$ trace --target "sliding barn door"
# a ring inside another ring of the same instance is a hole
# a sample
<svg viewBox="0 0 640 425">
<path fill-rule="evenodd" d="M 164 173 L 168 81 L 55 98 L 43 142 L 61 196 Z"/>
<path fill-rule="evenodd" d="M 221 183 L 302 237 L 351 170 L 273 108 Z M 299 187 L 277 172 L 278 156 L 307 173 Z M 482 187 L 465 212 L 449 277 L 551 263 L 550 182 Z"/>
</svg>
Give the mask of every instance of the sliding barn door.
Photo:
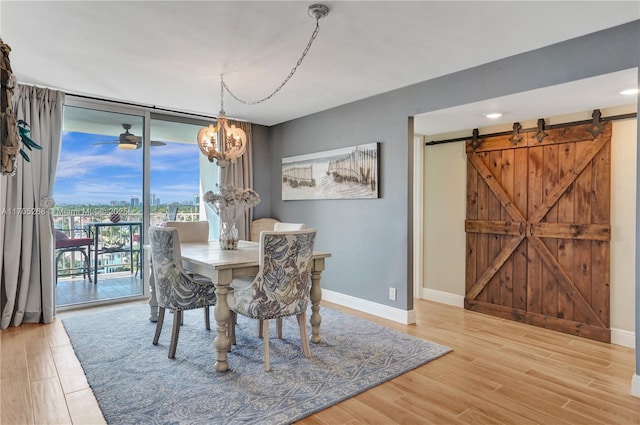
<svg viewBox="0 0 640 425">
<path fill-rule="evenodd" d="M 610 156 L 611 124 L 605 123 L 598 126 L 591 124 L 467 141 L 467 156 L 466 285 L 465 308 L 601 341 L 610 342 L 609 315 L 610 199 Z"/>
</svg>

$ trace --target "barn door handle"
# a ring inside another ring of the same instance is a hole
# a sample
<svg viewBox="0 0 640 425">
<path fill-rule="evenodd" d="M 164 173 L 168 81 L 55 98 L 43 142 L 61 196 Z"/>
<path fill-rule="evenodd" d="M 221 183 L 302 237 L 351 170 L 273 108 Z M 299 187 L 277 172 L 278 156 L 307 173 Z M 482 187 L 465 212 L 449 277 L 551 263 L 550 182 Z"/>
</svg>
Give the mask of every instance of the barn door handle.
<svg viewBox="0 0 640 425">
<path fill-rule="evenodd" d="M 533 235 L 533 223 L 531 223 L 530 226 L 529 232 L 532 237 Z"/>
<path fill-rule="evenodd" d="M 523 233 L 523 229 L 524 231 L 523 226 L 524 228 L 522 221 L 519 225 L 519 234 L 522 235 Z"/>
</svg>

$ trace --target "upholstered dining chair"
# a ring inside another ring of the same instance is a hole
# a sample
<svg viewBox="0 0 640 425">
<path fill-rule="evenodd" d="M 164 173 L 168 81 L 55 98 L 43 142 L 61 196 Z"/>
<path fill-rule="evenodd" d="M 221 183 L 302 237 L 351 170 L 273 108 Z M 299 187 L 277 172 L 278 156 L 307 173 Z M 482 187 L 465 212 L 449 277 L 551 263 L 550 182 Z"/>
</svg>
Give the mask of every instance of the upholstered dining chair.
<svg viewBox="0 0 640 425">
<path fill-rule="evenodd" d="M 266 218 L 262 218 L 254 219 L 251 224 L 250 235 L 250 240 L 254 242 L 259 242 L 260 238 L 260 233 L 263 231 L 273 231 L 276 223 L 280 223 L 278 219 L 265 217 Z"/>
<path fill-rule="evenodd" d="M 273 231 L 284 231 L 301 230 L 306 228 L 306 225 L 303 223 L 289 223 L 277 221 L 273 223 Z M 277 337 L 280 338 L 282 337 L 282 318 L 277 318 L 276 321 Z M 263 337 L 263 323 L 261 319 L 258 324 L 258 331 L 259 337 Z"/>
<path fill-rule="evenodd" d="M 153 344 L 157 345 L 161 333 L 166 308 L 174 312 L 171 341 L 168 358 L 174 358 L 176 351 L 182 317 L 184 310 L 201 308 L 205 308 L 205 327 L 210 330 L 209 315 L 209 307 L 216 304 L 215 288 L 208 279 L 199 280 L 186 273 L 182 265 L 180 242 L 180 237 L 178 229 L 173 227 L 166 227 L 150 226 L 149 231 L 149 237 L 151 248 L 151 260 L 156 288 L 155 292 L 159 309 Z"/>
<path fill-rule="evenodd" d="M 274 230 L 277 231 L 301 230 L 306 228 L 306 225 L 303 223 L 289 223 L 279 222 L 274 224 Z"/>
<path fill-rule="evenodd" d="M 177 228 L 179 233 L 181 242 L 207 242 L 209 238 L 209 221 L 203 221 L 187 222 L 179 221 L 167 221 L 165 227 L 172 227 Z"/>
<path fill-rule="evenodd" d="M 209 239 L 209 222 L 207 221 L 186 222 L 176 221 L 167 221 L 164 227 L 172 227 L 177 228 L 182 243 L 187 242 L 207 242 Z M 188 274 L 197 279 L 208 279 L 203 276 L 195 274 L 190 269 L 186 268 Z"/>
<path fill-rule="evenodd" d="M 232 282 L 232 290 L 227 298 L 231 314 L 229 321 L 229 334 L 231 343 L 235 345 L 235 326 L 238 314 L 261 321 L 262 325 L 264 350 L 264 363 L 266 372 L 270 370 L 269 346 L 269 320 L 292 316 L 296 316 L 300 331 L 303 353 L 308 359 L 311 355 L 306 330 L 306 311 L 310 298 L 311 276 L 311 261 L 316 233 L 314 228 L 294 231 L 263 231 L 260 236 L 259 249 L 259 271 L 255 279 L 246 287 L 246 280 L 239 280 Z M 282 337 L 280 328 L 278 338 Z"/>
</svg>

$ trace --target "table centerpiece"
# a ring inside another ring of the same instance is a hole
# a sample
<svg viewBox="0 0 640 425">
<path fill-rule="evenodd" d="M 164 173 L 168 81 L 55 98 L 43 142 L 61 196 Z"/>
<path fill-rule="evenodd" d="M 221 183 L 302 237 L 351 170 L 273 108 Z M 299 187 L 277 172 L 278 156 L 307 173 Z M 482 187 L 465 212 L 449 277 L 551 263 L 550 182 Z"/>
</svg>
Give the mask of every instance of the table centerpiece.
<svg viewBox="0 0 640 425">
<path fill-rule="evenodd" d="M 239 188 L 232 185 L 218 186 L 220 192 L 207 191 L 204 195 L 204 199 L 213 209 L 220 218 L 221 222 L 219 237 L 220 248 L 230 250 L 237 249 L 238 243 L 238 230 L 236 226 L 236 221 L 243 215 L 244 211 L 256 205 L 260 202 L 260 197 L 253 189 L 247 188 Z"/>
</svg>

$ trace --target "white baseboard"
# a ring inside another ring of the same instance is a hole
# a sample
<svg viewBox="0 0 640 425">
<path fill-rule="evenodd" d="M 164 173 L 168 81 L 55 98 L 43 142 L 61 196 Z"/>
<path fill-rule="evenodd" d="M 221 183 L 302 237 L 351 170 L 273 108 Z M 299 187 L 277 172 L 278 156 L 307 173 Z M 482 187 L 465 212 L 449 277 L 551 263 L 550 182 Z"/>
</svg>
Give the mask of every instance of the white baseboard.
<svg viewBox="0 0 640 425">
<path fill-rule="evenodd" d="M 640 397 L 640 375 L 636 374 L 635 373 L 632 379 L 631 391 L 631 395 L 636 397 Z"/>
<path fill-rule="evenodd" d="M 458 307 L 463 308 L 464 306 L 464 296 L 462 296 L 446 292 L 431 289 L 427 288 L 423 288 L 421 298 L 428 300 Z"/>
<path fill-rule="evenodd" d="M 464 296 L 462 296 L 450 293 L 427 288 L 423 288 L 422 293 L 422 298 L 432 301 L 463 308 L 464 306 Z M 635 332 L 612 328 L 611 331 L 611 343 L 617 345 L 623 346 L 631 348 L 635 348 Z"/>
<path fill-rule="evenodd" d="M 635 332 L 611 328 L 611 343 L 614 344 L 623 346 L 631 348 L 635 348 Z"/>
<path fill-rule="evenodd" d="M 404 324 L 411 324 L 416 323 L 416 317 L 415 310 L 408 311 L 365 300 L 325 289 L 322 289 L 322 299 L 327 301 L 380 317 Z"/>
</svg>

